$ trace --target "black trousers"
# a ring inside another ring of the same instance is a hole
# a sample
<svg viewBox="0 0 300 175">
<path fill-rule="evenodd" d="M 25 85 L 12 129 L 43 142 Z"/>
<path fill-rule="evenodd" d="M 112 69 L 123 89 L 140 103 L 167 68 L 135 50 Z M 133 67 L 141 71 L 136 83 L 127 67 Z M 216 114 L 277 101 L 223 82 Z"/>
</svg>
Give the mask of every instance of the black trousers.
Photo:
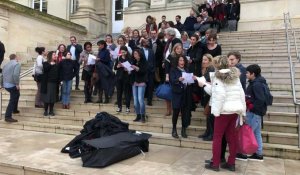
<svg viewBox="0 0 300 175">
<path fill-rule="evenodd" d="M 148 72 L 148 80 L 146 84 L 146 91 L 147 101 L 148 103 L 152 103 L 153 96 L 154 86 L 154 79 L 155 73 L 153 72 Z"/>
<path fill-rule="evenodd" d="M 130 107 L 131 91 L 131 87 L 128 79 L 118 79 L 117 82 L 117 104 L 120 109 L 122 109 L 122 98 L 123 92 L 125 97 L 126 103 L 126 107 L 128 108 Z"/>
<path fill-rule="evenodd" d="M 85 100 L 91 100 L 92 93 L 92 89 L 91 82 L 90 80 L 85 80 L 84 91 L 85 96 Z"/>
<path fill-rule="evenodd" d="M 179 115 L 180 111 L 181 113 L 182 127 L 185 128 L 187 128 L 189 125 L 190 124 L 188 114 L 189 116 L 190 111 L 188 111 L 187 112 L 186 107 L 183 107 L 179 109 L 174 109 L 173 107 L 172 122 L 173 128 L 176 128 L 177 123 Z"/>
<path fill-rule="evenodd" d="M 79 65 L 78 61 L 74 60 L 75 63 L 74 63 L 76 66 L 77 72 L 76 70 L 75 76 L 76 82 L 75 87 L 78 88 L 80 79 L 79 78 L 80 64 Z"/>
<path fill-rule="evenodd" d="M 6 110 L 5 117 L 6 118 L 12 118 L 12 113 L 17 111 L 18 107 L 18 103 L 20 95 L 20 91 L 15 87 L 17 86 L 15 86 L 11 88 L 5 88 L 10 94 L 10 98 L 9 103 Z"/>
</svg>

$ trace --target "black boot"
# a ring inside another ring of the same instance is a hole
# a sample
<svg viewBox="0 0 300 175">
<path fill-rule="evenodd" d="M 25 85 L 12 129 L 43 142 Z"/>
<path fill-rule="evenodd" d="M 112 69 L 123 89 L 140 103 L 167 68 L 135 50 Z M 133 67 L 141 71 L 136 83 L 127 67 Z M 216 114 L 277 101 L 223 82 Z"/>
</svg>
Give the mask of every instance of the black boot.
<svg viewBox="0 0 300 175">
<path fill-rule="evenodd" d="M 177 138 L 179 138 L 179 136 L 178 136 L 176 127 L 173 127 L 172 132 L 172 137 Z"/>
<path fill-rule="evenodd" d="M 209 119 L 207 116 L 206 123 L 206 129 L 204 134 L 203 135 L 199 135 L 198 138 L 203 138 L 208 136 L 209 132 Z"/>
<path fill-rule="evenodd" d="M 104 103 L 106 104 L 109 103 L 109 96 L 107 95 L 105 95 L 105 99 Z"/>
<path fill-rule="evenodd" d="M 143 123 L 147 122 L 146 121 L 145 118 L 145 114 L 142 114 L 141 116 L 141 120 L 139 120 Z"/>
<path fill-rule="evenodd" d="M 139 122 L 141 119 L 141 115 L 139 114 L 137 114 L 136 119 L 132 120 L 135 122 Z"/>
<path fill-rule="evenodd" d="M 181 135 L 183 138 L 187 138 L 188 137 L 186 133 L 186 129 L 187 128 L 183 127 L 182 126 Z"/>
</svg>

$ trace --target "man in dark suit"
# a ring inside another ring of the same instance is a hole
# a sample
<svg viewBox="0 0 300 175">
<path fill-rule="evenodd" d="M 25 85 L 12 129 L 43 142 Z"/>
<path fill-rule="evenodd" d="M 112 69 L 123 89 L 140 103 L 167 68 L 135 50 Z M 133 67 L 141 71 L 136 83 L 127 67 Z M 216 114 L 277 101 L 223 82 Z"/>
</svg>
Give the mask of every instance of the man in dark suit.
<svg viewBox="0 0 300 175">
<path fill-rule="evenodd" d="M 149 41 L 150 40 L 144 39 L 140 41 L 142 46 L 141 51 L 143 55 L 147 61 L 148 65 L 148 79 L 146 88 L 147 100 L 147 105 L 152 106 L 152 102 L 154 86 L 154 82 L 155 68 L 155 55 L 153 51 L 149 46 Z"/>
<path fill-rule="evenodd" d="M 5 48 L 4 44 L 0 41 L 0 67 L 2 63 L 4 59 L 5 49 Z M 2 69 L 0 68 L 0 72 L 2 72 Z"/>
<path fill-rule="evenodd" d="M 76 77 L 76 81 L 75 90 L 80 90 L 78 86 L 79 86 L 79 74 L 80 66 L 79 62 L 80 54 L 83 50 L 81 45 L 77 43 L 77 40 L 75 36 L 71 36 L 70 39 L 71 44 L 67 46 L 67 51 L 71 53 L 72 55 L 72 59 L 75 63 L 77 67 Z"/>
</svg>

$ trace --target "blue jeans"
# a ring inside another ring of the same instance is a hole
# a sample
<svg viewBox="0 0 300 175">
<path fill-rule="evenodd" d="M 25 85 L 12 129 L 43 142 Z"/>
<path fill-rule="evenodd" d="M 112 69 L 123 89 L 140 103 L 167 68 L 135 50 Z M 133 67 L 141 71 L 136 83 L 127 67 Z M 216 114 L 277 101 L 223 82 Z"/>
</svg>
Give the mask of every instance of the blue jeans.
<svg viewBox="0 0 300 175">
<path fill-rule="evenodd" d="M 132 88 L 134 103 L 135 110 L 136 114 L 140 114 L 144 115 L 145 113 L 145 108 L 144 97 L 146 86 L 134 86 L 133 84 Z"/>
<path fill-rule="evenodd" d="M 12 113 L 17 111 L 18 109 L 18 103 L 20 95 L 20 91 L 15 87 L 17 86 L 15 86 L 11 88 L 4 88 L 10 93 L 10 97 L 8 105 L 6 110 L 5 117 L 6 118 L 12 118 Z"/>
<path fill-rule="evenodd" d="M 247 124 L 251 127 L 253 131 L 258 144 L 258 149 L 256 153 L 259 155 L 260 155 L 264 154 L 262 153 L 263 149 L 263 145 L 261 133 L 261 116 L 255 114 L 251 112 L 247 112 L 246 119 L 246 124 Z"/>
<path fill-rule="evenodd" d="M 68 81 L 63 81 L 62 90 L 62 101 L 63 105 L 68 105 L 70 102 L 70 96 L 72 85 L 72 80 L 66 80 Z"/>
</svg>

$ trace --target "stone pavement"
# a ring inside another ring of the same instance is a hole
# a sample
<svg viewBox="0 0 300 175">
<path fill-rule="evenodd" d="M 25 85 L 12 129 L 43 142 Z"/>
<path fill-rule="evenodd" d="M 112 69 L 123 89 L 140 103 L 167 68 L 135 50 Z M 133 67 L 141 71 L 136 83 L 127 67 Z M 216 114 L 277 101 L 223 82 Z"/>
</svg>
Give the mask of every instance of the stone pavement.
<svg viewBox="0 0 300 175">
<path fill-rule="evenodd" d="M 114 175 L 200 175 L 211 175 L 215 174 L 222 175 L 231 175 L 229 174 L 239 175 L 299 175 L 300 161 L 271 158 L 265 158 L 265 162 L 255 162 L 249 161 L 247 162 L 237 161 L 237 171 L 234 173 L 221 169 L 221 172 L 215 172 L 204 169 L 204 160 L 211 158 L 211 152 L 194 149 L 181 148 L 158 145 L 150 145 L 150 151 L 144 157 L 142 154 L 127 160 L 123 161 L 102 169 L 90 168 L 83 168 L 81 165 L 81 159 L 70 159 L 68 155 L 60 153 L 61 148 L 71 140 L 75 136 L 25 131 L 5 129 L 0 129 L 0 173 L 10 173 L 1 171 L 1 163 L 27 167 L 31 169 L 43 170 L 68 174 L 81 175 L 97 174 Z"/>
</svg>

